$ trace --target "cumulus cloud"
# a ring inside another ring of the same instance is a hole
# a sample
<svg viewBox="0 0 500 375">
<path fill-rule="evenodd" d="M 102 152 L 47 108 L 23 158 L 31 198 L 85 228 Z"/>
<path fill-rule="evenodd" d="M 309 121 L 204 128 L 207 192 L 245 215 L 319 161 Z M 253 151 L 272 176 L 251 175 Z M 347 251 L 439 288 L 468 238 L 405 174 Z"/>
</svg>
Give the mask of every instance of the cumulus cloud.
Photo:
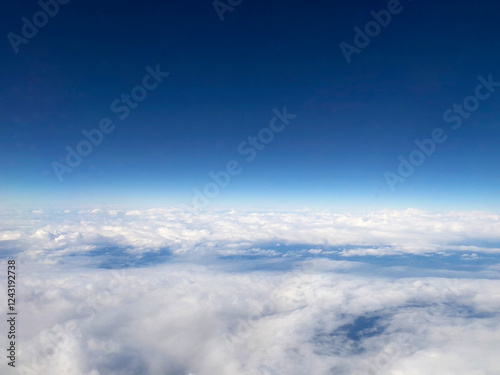
<svg viewBox="0 0 500 375">
<path fill-rule="evenodd" d="M 285 212 L 255 212 L 237 211 L 195 212 L 181 209 L 159 208 L 146 210 L 92 210 L 73 212 L 26 214 L 26 220 L 30 224 L 16 225 L 20 219 L 11 219 L 16 214 L 4 212 L 0 243 L 11 240 L 29 256 L 35 257 L 47 250 L 52 258 L 62 254 L 90 251 L 108 247 L 119 247 L 136 254 L 164 249 L 178 254 L 188 252 L 203 253 L 223 250 L 228 252 L 247 251 L 250 247 L 259 248 L 263 251 L 274 249 L 262 247 L 271 244 L 299 245 L 304 244 L 314 251 L 335 247 L 342 256 L 406 254 L 426 254 L 453 250 L 462 252 L 500 254 L 500 215 L 478 212 L 453 212 L 438 214 L 411 209 L 403 211 L 382 211 L 360 214 L 342 214 L 327 212 L 297 211 Z"/>
<path fill-rule="evenodd" d="M 134 211 L 101 210 L 5 214 L 0 233 L 0 248 L 18 260 L 19 353 L 18 374 L 131 375 L 172 375 L 358 374 L 425 375 L 433 373 L 462 375 L 495 373 L 499 366 L 496 350 L 500 344 L 500 296 L 499 265 L 487 263 L 497 253 L 499 216 L 485 213 L 458 213 L 432 214 L 416 210 L 379 212 L 353 215 L 322 212 L 195 212 L 166 208 Z M 456 262 L 463 262 L 466 270 L 483 261 L 482 272 L 453 272 L 448 250 L 458 251 Z M 410 263 L 418 256 L 429 261 L 420 267 L 394 266 L 395 256 Z M 147 262 L 149 253 L 165 255 Z M 1 304 L 0 314 L 6 314 L 6 305 Z M 143 259 L 143 263 L 131 263 L 129 259 Z M 443 259 L 436 269 L 433 261 Z M 4 336 L 0 338 L 3 348 L 6 344 Z M 373 255 L 378 262 L 368 260 Z"/>
<path fill-rule="evenodd" d="M 355 276 L 334 271 L 339 267 L 334 262 L 323 260 L 321 266 L 307 267 L 293 271 L 217 272 L 206 266 L 164 264 L 160 266 L 122 270 L 64 270 L 36 272 L 27 263 L 21 276 L 23 282 L 22 311 L 34 317 L 22 324 L 22 348 L 20 370 L 27 374 L 59 373 L 80 375 L 97 374 L 308 374 L 428 374 L 440 368 L 441 373 L 465 374 L 488 374 L 497 370 L 496 349 L 500 343 L 500 297 L 498 280 L 451 280 L 443 278 L 411 278 L 393 279 Z"/>
</svg>

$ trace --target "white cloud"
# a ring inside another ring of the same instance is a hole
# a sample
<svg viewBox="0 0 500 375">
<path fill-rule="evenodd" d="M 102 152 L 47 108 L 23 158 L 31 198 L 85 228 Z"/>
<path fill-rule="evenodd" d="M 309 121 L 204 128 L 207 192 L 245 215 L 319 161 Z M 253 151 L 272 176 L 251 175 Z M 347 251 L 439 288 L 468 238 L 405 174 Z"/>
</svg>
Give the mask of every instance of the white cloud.
<svg viewBox="0 0 500 375">
<path fill-rule="evenodd" d="M 123 211 L 115 210 L 102 211 L 98 209 L 83 211 L 73 214 L 46 214 L 42 219 L 36 215 L 26 218 L 31 224 L 13 228 L 19 219 L 12 220 L 8 212 L 1 214 L 5 228 L 0 239 L 14 241 L 32 256 L 47 250 L 51 256 L 57 256 L 56 249 L 68 252 L 81 252 L 113 245 L 138 253 L 168 248 L 175 253 L 195 252 L 206 253 L 228 249 L 233 252 L 246 251 L 251 247 L 259 248 L 266 252 L 265 244 L 306 245 L 313 249 L 325 250 L 329 247 L 339 247 L 343 256 L 437 253 L 451 251 L 500 254 L 500 216 L 486 213 L 474 212 L 456 212 L 433 214 L 417 210 L 393 211 L 383 211 L 361 214 L 339 214 L 327 212 L 300 211 L 279 213 L 275 212 L 191 212 L 179 209 L 158 208 L 160 209 Z"/>
<path fill-rule="evenodd" d="M 393 279 L 337 274 L 335 262 L 321 261 L 323 268 L 314 267 L 292 272 L 220 272 L 207 267 L 188 265 L 164 265 L 151 268 L 120 271 L 102 270 L 56 270 L 32 273 L 33 264 L 24 264 L 22 311 L 37 319 L 24 319 L 22 368 L 36 366 L 38 373 L 69 373 L 86 375 L 93 372 L 105 374 L 219 374 L 303 374 L 307 373 L 322 374 L 338 373 L 353 374 L 372 368 L 383 374 L 428 374 L 437 369 L 442 373 L 461 375 L 494 373 L 498 368 L 496 349 L 500 343 L 500 297 L 498 280 L 450 280 L 439 278 L 409 279 Z"/>
<path fill-rule="evenodd" d="M 464 252 L 458 261 L 468 267 L 497 252 L 500 217 L 485 213 L 460 213 L 432 214 L 416 210 L 379 212 L 355 215 L 318 212 L 257 213 L 253 212 L 190 212 L 172 209 L 154 209 L 142 211 L 86 211 L 3 216 L 0 247 L 17 250 L 19 293 L 19 374 L 125 375 L 158 374 L 237 375 L 292 374 L 354 374 L 425 375 L 433 373 L 460 375 L 493 374 L 499 367 L 496 350 L 500 344 L 500 285 L 498 264 L 486 265 L 481 273 L 462 272 L 460 280 L 445 277 L 454 270 L 435 270 L 430 267 L 415 268 L 410 276 L 403 265 L 398 277 L 387 276 L 396 268 L 351 261 L 354 255 L 391 255 L 426 254 L 431 259 L 447 254 L 448 249 Z M 119 268 L 121 259 L 146 257 L 149 251 L 174 250 L 168 261 L 140 268 Z M 115 261 L 116 269 L 97 268 L 93 259 Z M 5 275 L 0 275 L 1 293 L 5 294 Z M 6 314 L 6 305 L 0 305 L 0 314 Z M 0 336 L 0 344 L 5 347 L 5 337 Z"/>
</svg>

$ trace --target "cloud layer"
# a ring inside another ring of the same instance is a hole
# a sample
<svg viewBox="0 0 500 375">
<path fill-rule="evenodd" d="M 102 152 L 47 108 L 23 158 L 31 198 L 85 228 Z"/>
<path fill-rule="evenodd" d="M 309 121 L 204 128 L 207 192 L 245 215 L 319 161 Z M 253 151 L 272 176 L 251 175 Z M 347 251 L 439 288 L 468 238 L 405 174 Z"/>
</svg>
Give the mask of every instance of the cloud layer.
<svg viewBox="0 0 500 375">
<path fill-rule="evenodd" d="M 456 375 L 491 374 L 498 370 L 497 348 L 500 344 L 500 296 L 499 265 L 488 265 L 488 274 L 450 278 L 442 267 L 437 271 L 431 260 L 450 250 L 463 252 L 461 260 L 465 265 L 497 252 L 500 216 L 484 213 L 460 213 L 432 214 L 416 210 L 380 212 L 354 215 L 319 212 L 191 212 L 173 209 L 154 209 L 143 211 L 104 211 L 45 213 L 9 213 L 4 215 L 0 240 L 3 257 L 15 256 L 19 261 L 19 374 L 129 375 L 192 374 L 196 375 L 351 374 L 427 375 L 433 373 Z M 409 260 L 423 253 L 429 260 L 428 266 L 419 269 L 420 275 L 392 276 L 379 270 L 395 268 L 392 263 L 385 264 L 382 260 L 397 257 Z M 104 259 L 141 259 L 164 252 L 165 258 L 155 258 L 149 263 L 102 263 Z M 374 254 L 381 258 L 377 269 L 364 260 Z M 5 314 L 5 304 L 0 305 L 0 314 Z M 331 259 L 328 253 L 335 253 L 338 259 Z"/>
<path fill-rule="evenodd" d="M 1 226 L 0 248 L 18 249 L 30 257 L 42 256 L 48 259 L 71 253 L 78 253 L 110 247 L 119 247 L 136 254 L 167 249 L 175 254 L 190 253 L 244 251 L 267 244 L 302 244 L 325 247 L 346 247 L 341 254 L 345 256 L 362 255 L 419 254 L 453 251 L 493 253 L 500 254 L 500 215 L 478 212 L 453 212 L 437 214 L 413 209 L 402 211 L 381 211 L 362 214 L 342 214 L 327 212 L 299 211 L 283 212 L 242 212 L 236 211 L 196 212 L 180 209 L 159 208 L 146 210 L 94 210 L 75 212 L 44 213 L 38 210 L 27 214 L 16 212 L 4 212 Z"/>
<path fill-rule="evenodd" d="M 428 374 L 437 371 L 444 374 L 488 374 L 498 370 L 496 349 L 500 343 L 500 297 L 498 280 L 427 278 L 392 279 L 338 274 L 335 262 L 321 260 L 319 264 L 288 272 L 219 272 L 206 267 L 189 265 L 163 265 L 158 267 L 121 270 L 89 270 L 76 273 L 69 270 L 36 273 L 28 264 L 20 276 L 23 284 L 22 301 L 19 306 L 24 315 L 21 328 L 21 373 L 40 374 L 49 372 L 80 375 L 113 374 L 307 374 Z"/>
</svg>

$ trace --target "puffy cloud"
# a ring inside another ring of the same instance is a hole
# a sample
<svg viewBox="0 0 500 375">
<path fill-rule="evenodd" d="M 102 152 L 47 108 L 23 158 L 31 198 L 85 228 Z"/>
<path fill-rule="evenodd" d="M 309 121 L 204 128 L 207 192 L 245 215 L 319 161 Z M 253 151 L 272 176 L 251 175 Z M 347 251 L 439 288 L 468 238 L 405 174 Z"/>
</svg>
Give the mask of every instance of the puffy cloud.
<svg viewBox="0 0 500 375">
<path fill-rule="evenodd" d="M 494 373 L 499 369 L 496 350 L 500 343 L 500 297 L 499 264 L 487 264 L 497 253 L 499 216 L 485 213 L 457 213 L 433 214 L 414 210 L 351 214 L 303 211 L 291 212 L 195 212 L 165 208 L 139 211 L 101 210 L 51 213 L 7 213 L 3 214 L 0 248 L 15 250 L 18 261 L 18 307 L 19 311 L 18 374 L 128 375 L 155 374 L 237 375 L 294 374 L 361 374 L 420 375 L 432 373 L 462 375 Z M 462 252 L 455 261 L 464 263 L 465 270 L 454 270 L 447 249 Z M 410 254 L 424 254 L 424 265 L 410 267 L 414 259 Z M 166 255 L 147 263 L 149 253 Z M 408 265 L 394 265 L 394 258 L 407 260 Z M 485 262 L 479 273 L 473 267 L 474 262 Z M 4 274 L 0 291 L 6 295 Z M 129 259 L 143 259 L 140 267 Z M 0 314 L 6 314 L 6 305 L 0 305 Z M 5 337 L 0 337 L 1 347 L 6 347 Z M 377 256 L 378 262 L 370 260 L 370 254 Z"/>
<path fill-rule="evenodd" d="M 28 214 L 24 220 L 30 224 L 17 225 L 20 219 L 10 212 L 3 212 L 3 229 L 0 241 L 13 241 L 30 256 L 37 256 L 46 250 L 53 257 L 70 252 L 84 252 L 110 247 L 119 247 L 135 254 L 166 249 L 176 253 L 207 253 L 225 251 L 235 253 L 239 251 L 246 252 L 252 247 L 267 251 L 276 249 L 262 247 L 271 244 L 299 245 L 304 244 L 314 251 L 335 248 L 343 256 L 440 253 L 451 250 L 470 253 L 500 254 L 500 215 L 478 212 L 464 212 L 432 213 L 411 209 L 403 211 L 382 211 L 359 214 L 343 214 L 327 212 L 300 211 L 280 212 L 240 212 L 233 210 L 226 212 L 208 212 L 166 208 L 144 210 L 107 210 L 97 209 L 75 212 Z"/>
<path fill-rule="evenodd" d="M 303 374 L 307 373 L 324 374 L 338 373 L 353 374 L 427 374 L 438 368 L 442 373 L 465 374 L 487 374 L 497 370 L 496 349 L 500 343 L 500 297 L 498 280 L 451 280 L 443 278 L 408 278 L 394 279 L 360 276 L 336 272 L 339 266 L 336 262 L 321 260 L 315 265 L 304 265 L 293 271 L 262 271 L 242 272 L 213 270 L 211 266 L 168 264 L 153 267 L 122 270 L 87 269 L 32 272 L 40 269 L 34 264 L 26 264 L 20 277 L 23 281 L 22 310 L 23 314 L 21 368 L 27 374 L 60 373 L 80 375 L 97 374 Z"/>
</svg>

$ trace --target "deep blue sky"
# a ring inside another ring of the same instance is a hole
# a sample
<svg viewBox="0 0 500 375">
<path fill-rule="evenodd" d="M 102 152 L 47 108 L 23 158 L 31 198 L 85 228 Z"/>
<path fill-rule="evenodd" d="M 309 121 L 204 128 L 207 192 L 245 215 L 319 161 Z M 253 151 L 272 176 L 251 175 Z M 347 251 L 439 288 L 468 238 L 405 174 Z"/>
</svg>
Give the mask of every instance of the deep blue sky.
<svg viewBox="0 0 500 375">
<path fill-rule="evenodd" d="M 41 8 L 35 1 L 9 2 L 2 11 L 0 130 L 2 138 L 0 188 L 2 204 L 25 205 L 148 204 L 191 203 L 194 187 L 201 190 L 210 179 L 207 173 L 223 169 L 229 159 L 239 160 L 243 169 L 210 205 L 311 207 L 322 206 L 343 209 L 413 207 L 499 210 L 500 89 L 494 93 L 455 131 L 442 118 L 445 111 L 474 93 L 480 75 L 500 82 L 500 6 L 497 1 L 461 2 L 400 1 L 403 8 L 360 54 L 354 54 L 349 65 L 338 46 L 342 42 L 353 43 L 355 25 L 363 28 L 372 18 L 369 11 L 387 9 L 387 1 L 292 1 L 258 2 L 245 0 L 220 21 L 211 1 L 147 2 L 71 0 L 16 54 L 6 37 L 9 32 L 21 33 L 23 15 L 29 19 Z M 388 187 L 383 172 L 398 170 L 398 154 L 407 157 L 416 147 L 413 140 L 428 138 L 435 127 L 444 127 L 449 137 L 394 193 Z M 52 161 L 64 162 L 67 144 L 74 147 L 83 139 L 82 130 L 96 128 L 103 117 L 113 118 L 116 129 L 60 183 L 52 170 Z M 171 74 L 122 122 L 109 110 L 112 102 L 141 82 L 148 66 L 157 66 Z M 237 150 L 239 144 L 268 125 L 274 107 L 298 115 L 250 164 Z"/>
</svg>

